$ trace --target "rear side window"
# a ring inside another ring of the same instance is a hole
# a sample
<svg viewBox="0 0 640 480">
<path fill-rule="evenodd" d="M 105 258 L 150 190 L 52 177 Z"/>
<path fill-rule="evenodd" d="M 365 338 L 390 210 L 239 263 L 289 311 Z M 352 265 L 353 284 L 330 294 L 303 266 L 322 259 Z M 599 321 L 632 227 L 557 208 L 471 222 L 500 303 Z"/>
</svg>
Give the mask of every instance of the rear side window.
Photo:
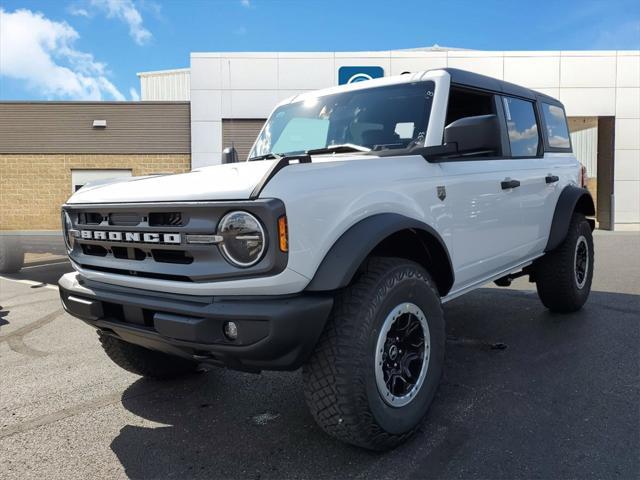
<svg viewBox="0 0 640 480">
<path fill-rule="evenodd" d="M 548 146 L 552 148 L 569 149 L 571 148 L 569 133 L 567 125 L 567 122 L 564 110 L 559 106 L 542 103 L 542 112 L 546 129 Z"/>
<path fill-rule="evenodd" d="M 503 97 L 504 108 L 512 157 L 529 157 L 537 155 L 539 142 L 539 136 L 533 103 L 525 100 L 507 97 Z"/>
</svg>

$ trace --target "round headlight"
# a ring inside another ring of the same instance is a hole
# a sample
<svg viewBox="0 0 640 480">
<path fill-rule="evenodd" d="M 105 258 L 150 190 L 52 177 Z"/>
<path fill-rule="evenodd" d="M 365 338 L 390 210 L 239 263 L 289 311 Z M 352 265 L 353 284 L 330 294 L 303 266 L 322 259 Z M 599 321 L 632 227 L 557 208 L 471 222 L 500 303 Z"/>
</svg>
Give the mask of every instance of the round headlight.
<svg viewBox="0 0 640 480">
<path fill-rule="evenodd" d="M 258 219 L 249 213 L 242 211 L 234 211 L 225 215 L 221 220 L 219 224 L 217 234 L 223 237 L 220 248 L 225 258 L 233 265 L 239 267 L 248 267 L 254 265 L 261 259 L 266 248 L 266 238 L 264 230 Z"/>
<path fill-rule="evenodd" d="M 62 220 L 63 236 L 66 248 L 68 252 L 72 252 L 74 242 L 74 238 L 70 235 L 73 228 L 73 223 L 72 225 L 71 219 L 69 215 L 66 211 L 62 211 Z"/>
</svg>

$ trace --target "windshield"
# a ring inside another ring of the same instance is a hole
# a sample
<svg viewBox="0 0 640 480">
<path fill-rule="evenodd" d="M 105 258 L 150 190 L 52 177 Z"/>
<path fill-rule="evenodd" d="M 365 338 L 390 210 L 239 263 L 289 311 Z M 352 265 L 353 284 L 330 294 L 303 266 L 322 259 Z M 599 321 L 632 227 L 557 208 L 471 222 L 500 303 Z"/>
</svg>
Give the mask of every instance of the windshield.
<svg viewBox="0 0 640 480">
<path fill-rule="evenodd" d="M 435 85 L 433 81 L 425 81 L 364 89 L 311 98 L 279 107 L 273 112 L 257 139 L 249 155 L 250 159 L 271 154 L 296 154 L 338 145 L 352 145 L 355 150 L 403 148 L 424 143 Z"/>
</svg>

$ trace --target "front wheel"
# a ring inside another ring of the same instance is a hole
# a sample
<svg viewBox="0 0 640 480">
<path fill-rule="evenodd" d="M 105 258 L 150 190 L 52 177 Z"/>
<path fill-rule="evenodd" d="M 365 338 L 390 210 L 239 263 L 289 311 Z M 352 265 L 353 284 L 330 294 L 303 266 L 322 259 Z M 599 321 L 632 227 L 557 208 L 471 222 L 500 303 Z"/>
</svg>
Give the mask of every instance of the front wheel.
<svg viewBox="0 0 640 480">
<path fill-rule="evenodd" d="M 572 217 L 566 238 L 560 246 L 540 259 L 535 265 L 534 269 L 537 292 L 543 304 L 552 311 L 564 313 L 574 312 L 580 309 L 586 301 L 590 293 L 594 269 L 594 251 L 592 233 L 590 225 L 582 214 L 576 213 Z"/>
<path fill-rule="evenodd" d="M 355 282 L 338 295 L 332 314 L 314 353 L 303 371 L 305 397 L 314 419 L 325 432 L 342 441 L 373 450 L 385 450 L 395 447 L 411 435 L 421 423 L 435 395 L 441 376 L 444 362 L 445 330 L 439 295 L 428 273 L 419 264 L 399 258 L 372 258 Z"/>
</svg>

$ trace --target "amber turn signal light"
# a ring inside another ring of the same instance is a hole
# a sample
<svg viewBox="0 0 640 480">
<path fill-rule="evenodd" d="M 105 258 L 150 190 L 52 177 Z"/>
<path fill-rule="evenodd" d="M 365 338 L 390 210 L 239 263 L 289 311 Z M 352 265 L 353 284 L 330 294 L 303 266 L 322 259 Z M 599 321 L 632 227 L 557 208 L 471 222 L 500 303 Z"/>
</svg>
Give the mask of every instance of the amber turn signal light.
<svg viewBox="0 0 640 480">
<path fill-rule="evenodd" d="M 288 252 L 288 229 L 286 216 L 281 216 L 278 220 L 279 247 L 282 252 Z"/>
</svg>

